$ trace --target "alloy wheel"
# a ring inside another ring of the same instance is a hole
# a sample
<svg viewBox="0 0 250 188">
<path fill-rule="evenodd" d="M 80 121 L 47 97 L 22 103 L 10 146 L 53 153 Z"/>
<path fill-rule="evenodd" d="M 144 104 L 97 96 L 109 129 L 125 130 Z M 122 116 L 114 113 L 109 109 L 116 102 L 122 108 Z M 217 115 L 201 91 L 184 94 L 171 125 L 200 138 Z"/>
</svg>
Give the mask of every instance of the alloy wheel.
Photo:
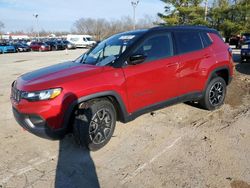
<svg viewBox="0 0 250 188">
<path fill-rule="evenodd" d="M 110 132 L 111 134 L 112 118 L 111 114 L 108 109 L 104 108 L 102 108 L 94 114 L 92 119 L 90 123 L 89 130 L 89 135 L 92 142 L 96 144 L 100 144 L 104 142 L 109 136 Z"/>
<path fill-rule="evenodd" d="M 220 82 L 216 82 L 211 88 L 209 94 L 209 102 L 214 106 L 215 106 L 221 103 L 223 99 L 224 95 L 224 88 L 222 83 Z"/>
</svg>

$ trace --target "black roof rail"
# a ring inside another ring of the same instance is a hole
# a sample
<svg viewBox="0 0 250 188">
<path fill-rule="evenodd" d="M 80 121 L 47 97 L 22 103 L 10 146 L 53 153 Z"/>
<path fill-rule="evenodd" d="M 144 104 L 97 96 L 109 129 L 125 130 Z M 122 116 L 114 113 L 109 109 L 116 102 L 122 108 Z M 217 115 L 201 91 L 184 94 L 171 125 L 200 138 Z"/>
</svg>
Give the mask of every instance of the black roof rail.
<svg viewBox="0 0 250 188">
<path fill-rule="evenodd" d="M 154 27 L 148 30 L 151 31 L 159 30 L 170 29 L 200 29 L 215 30 L 213 29 L 212 29 L 206 26 L 200 25 L 195 26 L 197 25 L 185 25 L 169 26 L 162 25 L 160 26 Z"/>
</svg>

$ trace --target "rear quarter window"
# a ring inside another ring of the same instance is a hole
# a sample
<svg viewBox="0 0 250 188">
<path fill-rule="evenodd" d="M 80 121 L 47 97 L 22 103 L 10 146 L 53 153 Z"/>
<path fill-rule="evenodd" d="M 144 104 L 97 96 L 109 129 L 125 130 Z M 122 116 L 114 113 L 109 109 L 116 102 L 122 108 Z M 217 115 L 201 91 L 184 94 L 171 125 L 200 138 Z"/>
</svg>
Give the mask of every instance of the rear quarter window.
<svg viewBox="0 0 250 188">
<path fill-rule="evenodd" d="M 211 45 L 212 44 L 212 40 L 211 39 L 206 32 L 202 32 L 200 33 L 204 47 L 205 48 Z"/>
<path fill-rule="evenodd" d="M 180 32 L 176 32 L 174 33 L 177 47 L 178 54 L 181 54 L 190 52 L 199 50 L 203 48 L 203 46 L 200 34 L 198 33 L 200 32 L 186 31 L 182 31 Z"/>
</svg>

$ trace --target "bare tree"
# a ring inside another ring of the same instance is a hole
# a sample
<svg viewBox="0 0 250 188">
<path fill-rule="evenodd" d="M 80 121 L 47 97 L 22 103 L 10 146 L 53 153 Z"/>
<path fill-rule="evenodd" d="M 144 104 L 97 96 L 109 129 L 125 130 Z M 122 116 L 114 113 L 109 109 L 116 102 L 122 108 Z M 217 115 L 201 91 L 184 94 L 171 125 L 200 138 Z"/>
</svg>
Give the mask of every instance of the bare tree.
<svg viewBox="0 0 250 188">
<path fill-rule="evenodd" d="M 108 21 L 104 19 L 98 19 L 86 18 L 82 18 L 78 20 L 74 23 L 74 28 L 76 32 L 76 33 L 81 34 L 89 34 L 94 36 L 99 40 L 103 39 L 107 34 L 107 28 L 109 28 L 109 24 L 110 25 Z"/>
<path fill-rule="evenodd" d="M 154 26 L 159 25 L 159 24 L 161 21 L 158 16 L 154 17 L 149 15 L 144 15 L 144 17 L 138 20 L 136 28 L 142 29 L 154 27 Z"/>
<path fill-rule="evenodd" d="M 82 18 L 76 21 L 73 26 L 73 30 L 71 30 L 75 33 L 82 34 L 89 34 L 94 36 L 97 40 L 101 40 L 115 33 L 126 31 L 133 30 L 133 21 L 131 17 L 127 16 L 116 20 L 113 20 L 109 21 L 105 19 L 104 19 Z M 155 21 L 156 23 L 156 19 L 147 15 L 145 15 L 143 19 L 142 17 L 137 23 L 136 27 L 137 29 L 144 28 L 149 28 L 153 26 Z"/>
</svg>

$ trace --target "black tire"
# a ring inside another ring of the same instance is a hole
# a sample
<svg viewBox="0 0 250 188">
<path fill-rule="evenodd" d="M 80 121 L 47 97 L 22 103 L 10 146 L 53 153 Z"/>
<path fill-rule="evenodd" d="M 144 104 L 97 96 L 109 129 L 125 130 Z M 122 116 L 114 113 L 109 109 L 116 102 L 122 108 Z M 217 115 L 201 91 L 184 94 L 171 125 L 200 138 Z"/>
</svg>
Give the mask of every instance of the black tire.
<svg viewBox="0 0 250 188">
<path fill-rule="evenodd" d="M 206 90 L 205 90 L 202 98 L 199 102 L 200 106 L 205 109 L 210 110 L 214 110 L 220 107 L 224 102 L 226 94 L 226 88 L 227 86 L 225 80 L 221 77 L 216 77 L 212 79 L 207 86 Z"/>
<path fill-rule="evenodd" d="M 87 109 L 79 110 L 78 111 L 75 117 L 73 128 L 73 132 L 76 140 L 80 145 L 85 145 L 89 150 L 94 151 L 101 149 L 104 146 L 108 143 L 112 136 L 115 128 L 116 122 L 116 111 L 114 106 L 109 100 L 103 99 L 102 100 L 98 100 L 90 101 L 90 105 Z"/>
</svg>

